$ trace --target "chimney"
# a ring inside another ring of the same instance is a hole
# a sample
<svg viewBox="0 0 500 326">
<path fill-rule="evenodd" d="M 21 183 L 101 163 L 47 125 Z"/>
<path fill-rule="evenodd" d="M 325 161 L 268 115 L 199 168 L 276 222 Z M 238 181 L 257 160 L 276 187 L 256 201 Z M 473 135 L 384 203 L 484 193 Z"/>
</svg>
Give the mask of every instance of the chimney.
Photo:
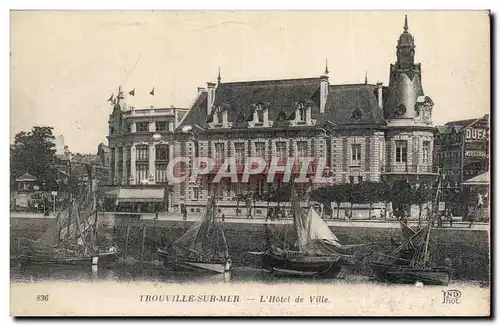
<svg viewBox="0 0 500 326">
<path fill-rule="evenodd" d="M 174 118 L 173 129 L 171 130 L 175 130 L 177 128 L 178 122 L 178 112 L 176 108 L 172 104 L 171 106 L 171 110 L 172 109 L 174 114 Z"/>
<path fill-rule="evenodd" d="M 383 88 L 382 86 L 382 82 L 377 82 L 377 91 L 378 107 L 381 109 L 383 109 L 383 97 L 382 92 Z"/>
<path fill-rule="evenodd" d="M 215 88 L 216 84 L 211 82 L 207 82 L 207 115 L 210 115 L 212 107 L 214 103 L 215 97 Z"/>
<path fill-rule="evenodd" d="M 202 87 L 198 87 L 197 90 L 197 94 L 199 95 L 205 91 L 206 91 L 206 89 Z"/>
<path fill-rule="evenodd" d="M 328 96 L 329 79 L 327 75 L 323 75 L 321 76 L 320 77 L 320 108 L 319 106 L 320 113 L 324 113 Z"/>
</svg>

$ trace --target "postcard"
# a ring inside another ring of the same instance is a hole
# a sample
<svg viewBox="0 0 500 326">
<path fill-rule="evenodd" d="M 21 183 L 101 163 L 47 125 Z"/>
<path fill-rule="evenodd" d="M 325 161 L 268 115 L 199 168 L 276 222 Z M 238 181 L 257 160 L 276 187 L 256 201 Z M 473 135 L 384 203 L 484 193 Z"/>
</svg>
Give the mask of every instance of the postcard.
<svg viewBox="0 0 500 326">
<path fill-rule="evenodd" d="M 491 242 L 490 231 L 490 11 L 74 11 L 12 10 L 10 16 L 10 299 L 12 316 L 474 316 L 490 317 Z"/>
</svg>

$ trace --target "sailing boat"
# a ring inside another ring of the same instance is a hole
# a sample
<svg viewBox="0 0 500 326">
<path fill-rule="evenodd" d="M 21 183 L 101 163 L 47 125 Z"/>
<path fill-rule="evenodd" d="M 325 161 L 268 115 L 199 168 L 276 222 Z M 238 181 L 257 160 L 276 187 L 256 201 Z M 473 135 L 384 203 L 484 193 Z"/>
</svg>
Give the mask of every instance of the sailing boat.
<svg viewBox="0 0 500 326">
<path fill-rule="evenodd" d="M 158 255 L 163 259 L 165 267 L 168 266 L 176 270 L 184 270 L 202 272 L 222 273 L 227 272 L 231 269 L 231 261 L 227 244 L 223 229 L 216 216 L 217 209 L 216 200 L 216 195 L 210 199 L 207 205 L 201 221 L 195 223 L 178 239 L 166 248 L 157 250 Z"/>
<path fill-rule="evenodd" d="M 70 203 L 68 207 L 64 208 L 58 212 L 56 225 L 35 241 L 30 241 L 21 248 L 22 253 L 18 258 L 22 264 L 27 265 L 39 264 L 48 265 L 58 265 L 97 266 L 117 261 L 117 250 L 111 246 L 110 250 L 104 251 L 99 250 L 96 245 L 97 231 L 97 194 L 95 191 L 93 197 L 85 190 L 82 189 L 75 200 L 70 199 Z"/>
<path fill-rule="evenodd" d="M 293 223 L 296 232 L 297 240 L 292 249 L 290 249 L 288 232 L 285 229 L 285 239 L 281 247 L 269 242 L 269 231 L 266 223 L 267 250 L 259 253 L 253 252 L 250 254 L 262 255 L 263 269 L 276 275 L 287 276 L 316 276 L 336 278 L 341 271 L 343 266 L 350 264 L 353 257 L 350 253 L 353 248 L 364 246 L 364 245 L 342 245 L 337 238 L 322 219 L 313 207 L 309 207 L 307 216 L 302 210 L 299 204 L 299 200 L 292 184 L 291 191 L 290 201 L 292 205 Z"/>
<path fill-rule="evenodd" d="M 436 195 L 436 199 L 433 214 L 429 217 L 427 225 L 417 231 L 414 230 L 400 220 L 400 224 L 403 237 L 403 243 L 390 255 L 382 255 L 382 260 L 370 262 L 370 267 L 378 280 L 384 282 L 403 284 L 414 284 L 417 282 L 427 285 L 448 285 L 451 277 L 451 266 L 431 266 L 429 263 L 429 244 L 430 232 L 438 201 L 441 184 L 441 180 L 439 180 L 438 189 Z"/>
</svg>

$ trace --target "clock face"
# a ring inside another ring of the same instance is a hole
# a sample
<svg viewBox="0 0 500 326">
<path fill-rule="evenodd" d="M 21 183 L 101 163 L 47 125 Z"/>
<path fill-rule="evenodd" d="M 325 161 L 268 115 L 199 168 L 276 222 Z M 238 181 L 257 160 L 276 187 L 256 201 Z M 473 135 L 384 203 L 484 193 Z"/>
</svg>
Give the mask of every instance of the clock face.
<svg viewBox="0 0 500 326">
<path fill-rule="evenodd" d="M 398 106 L 395 111 L 395 115 L 398 116 L 402 116 L 406 113 L 406 109 L 404 105 L 403 106 L 402 104 Z"/>
</svg>

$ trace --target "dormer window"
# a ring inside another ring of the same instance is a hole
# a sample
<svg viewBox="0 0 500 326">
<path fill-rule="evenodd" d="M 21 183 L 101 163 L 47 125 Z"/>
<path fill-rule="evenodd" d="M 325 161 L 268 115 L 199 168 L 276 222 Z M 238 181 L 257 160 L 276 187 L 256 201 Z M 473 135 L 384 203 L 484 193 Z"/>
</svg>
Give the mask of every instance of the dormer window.
<svg viewBox="0 0 500 326">
<path fill-rule="evenodd" d="M 148 131 L 149 129 L 149 122 L 137 122 L 136 125 L 136 130 L 137 132 L 141 132 Z"/>
</svg>

